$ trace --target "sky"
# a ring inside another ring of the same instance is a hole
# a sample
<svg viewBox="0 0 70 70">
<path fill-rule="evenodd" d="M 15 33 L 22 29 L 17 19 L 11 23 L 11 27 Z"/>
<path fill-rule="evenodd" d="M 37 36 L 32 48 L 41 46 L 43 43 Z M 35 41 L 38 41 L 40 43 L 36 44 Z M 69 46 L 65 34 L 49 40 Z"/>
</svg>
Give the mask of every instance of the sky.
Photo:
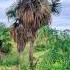
<svg viewBox="0 0 70 70">
<path fill-rule="evenodd" d="M 55 28 L 60 30 L 60 29 L 64 30 L 62 29 L 70 29 L 70 0 L 61 0 L 62 6 L 61 10 L 62 8 L 60 15 L 58 16 L 52 16 L 52 25 L 51 23 L 52 28 Z M 7 25 L 5 26 L 10 26 L 12 22 L 9 22 L 6 15 L 7 8 L 13 4 L 13 2 L 16 2 L 16 0 L 0 0 L 0 22 L 3 22 Z"/>
</svg>

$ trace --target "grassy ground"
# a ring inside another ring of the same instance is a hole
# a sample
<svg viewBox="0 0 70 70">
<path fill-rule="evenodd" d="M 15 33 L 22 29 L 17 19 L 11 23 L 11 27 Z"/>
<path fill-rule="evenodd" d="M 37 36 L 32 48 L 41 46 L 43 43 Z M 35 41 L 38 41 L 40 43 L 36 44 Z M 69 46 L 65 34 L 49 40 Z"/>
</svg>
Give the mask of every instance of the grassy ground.
<svg viewBox="0 0 70 70">
<path fill-rule="evenodd" d="M 12 50 L 10 54 L 5 56 L 2 60 L 2 63 L 0 65 L 0 70 L 18 70 L 16 69 L 21 70 L 29 70 L 29 43 L 27 44 L 23 53 L 21 53 L 20 57 L 19 54 L 17 50 L 17 47 L 15 43 L 13 43 L 13 45 Z M 40 56 L 41 56 L 47 51 L 42 52 L 41 50 L 41 52 L 40 52 L 35 53 L 34 51 L 34 55 L 33 55 L 35 59 L 34 62 L 36 62 Z"/>
<path fill-rule="evenodd" d="M 28 54 L 29 53 L 29 44 L 26 45 L 26 47 L 23 53 L 21 53 L 21 55 L 19 56 L 19 53 L 17 52 L 17 48 L 15 43 L 13 43 L 14 46 L 12 47 L 12 50 L 11 53 L 9 55 L 7 55 L 2 59 L 2 62 L 0 62 L 0 70 L 17 70 L 18 67 L 19 67 L 19 70 L 21 70 L 20 68 L 22 68 L 25 67 L 24 69 L 26 70 L 25 68 L 27 68 L 26 66 L 28 66 L 29 62 L 28 60 L 29 60 L 29 54 Z M 23 69 L 22 69 L 23 70 Z"/>
</svg>

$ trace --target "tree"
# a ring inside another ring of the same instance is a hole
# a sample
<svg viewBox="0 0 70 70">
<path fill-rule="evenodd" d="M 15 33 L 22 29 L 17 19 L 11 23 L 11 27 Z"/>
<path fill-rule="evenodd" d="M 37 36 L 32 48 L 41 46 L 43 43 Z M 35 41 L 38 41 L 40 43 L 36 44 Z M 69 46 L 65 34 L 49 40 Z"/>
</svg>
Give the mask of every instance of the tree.
<svg viewBox="0 0 70 70">
<path fill-rule="evenodd" d="M 56 10 L 51 10 L 53 9 L 51 8 L 55 9 L 54 8 L 57 3 L 56 0 L 54 1 L 56 4 L 54 5 L 52 1 L 52 5 L 50 7 L 48 4 L 44 5 L 42 3 L 40 0 L 18 0 L 17 4 L 14 9 L 9 10 L 7 13 L 7 14 L 9 18 L 14 17 L 17 19 L 12 28 L 13 31 L 11 32 L 13 32 L 15 37 L 13 38 L 16 38 L 17 45 L 19 53 L 23 51 L 25 47 L 26 42 L 30 41 L 30 46 L 31 44 L 30 49 L 30 56 L 29 54 L 30 60 L 29 58 L 30 62 L 30 65 L 32 70 L 34 69 L 32 69 L 33 67 L 33 58 L 32 49 L 33 43 L 36 37 L 36 33 L 39 28 L 46 25 L 50 25 L 49 24 L 51 21 L 51 13 L 55 11 Z"/>
</svg>

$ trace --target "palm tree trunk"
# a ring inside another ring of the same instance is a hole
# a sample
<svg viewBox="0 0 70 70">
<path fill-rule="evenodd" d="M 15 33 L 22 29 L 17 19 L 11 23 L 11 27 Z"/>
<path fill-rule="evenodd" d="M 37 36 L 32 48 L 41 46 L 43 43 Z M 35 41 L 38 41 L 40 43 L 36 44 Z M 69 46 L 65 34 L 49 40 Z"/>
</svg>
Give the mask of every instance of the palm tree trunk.
<svg viewBox="0 0 70 70">
<path fill-rule="evenodd" d="M 33 61 L 33 51 L 32 46 L 33 48 L 33 42 L 31 40 L 30 45 L 29 54 L 29 58 L 30 66 L 30 70 L 34 70 Z"/>
<path fill-rule="evenodd" d="M 1 49 L 0 51 L 0 61 L 1 59 Z"/>
</svg>

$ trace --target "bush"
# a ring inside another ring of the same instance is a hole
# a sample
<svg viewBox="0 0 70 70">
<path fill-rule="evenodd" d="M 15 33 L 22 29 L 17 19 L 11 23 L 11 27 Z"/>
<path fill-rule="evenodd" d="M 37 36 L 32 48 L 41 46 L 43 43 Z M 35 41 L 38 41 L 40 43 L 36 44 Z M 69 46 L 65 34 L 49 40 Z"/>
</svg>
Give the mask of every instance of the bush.
<svg viewBox="0 0 70 70">
<path fill-rule="evenodd" d="M 12 46 L 10 34 L 9 28 L 6 28 L 4 24 L 1 23 L 0 26 L 0 42 L 1 40 L 0 44 L 1 42 L 0 47 L 0 52 L 7 53 L 9 53 L 10 52 L 12 48 L 10 47 Z"/>
<path fill-rule="evenodd" d="M 45 50 L 44 49 L 45 53 L 41 56 L 40 55 L 39 60 L 36 66 L 36 70 L 70 70 L 70 35 L 67 34 L 67 33 L 59 31 L 57 31 L 48 27 L 48 30 L 47 27 L 44 27 L 39 31 L 37 41 L 36 39 L 37 43 L 35 47 L 35 49 L 37 52 L 38 54 L 38 52 L 43 50 L 44 48 Z M 43 40 L 45 36 L 46 39 L 47 37 L 47 41 Z M 42 41 L 42 43 L 44 46 L 45 47 L 40 47 L 42 46 L 41 43 Z M 40 48 L 42 50 L 37 50 Z"/>
<path fill-rule="evenodd" d="M 17 55 L 11 54 L 7 56 L 1 60 L 1 65 L 5 66 L 9 66 L 18 65 L 19 64 L 19 60 Z"/>
</svg>

